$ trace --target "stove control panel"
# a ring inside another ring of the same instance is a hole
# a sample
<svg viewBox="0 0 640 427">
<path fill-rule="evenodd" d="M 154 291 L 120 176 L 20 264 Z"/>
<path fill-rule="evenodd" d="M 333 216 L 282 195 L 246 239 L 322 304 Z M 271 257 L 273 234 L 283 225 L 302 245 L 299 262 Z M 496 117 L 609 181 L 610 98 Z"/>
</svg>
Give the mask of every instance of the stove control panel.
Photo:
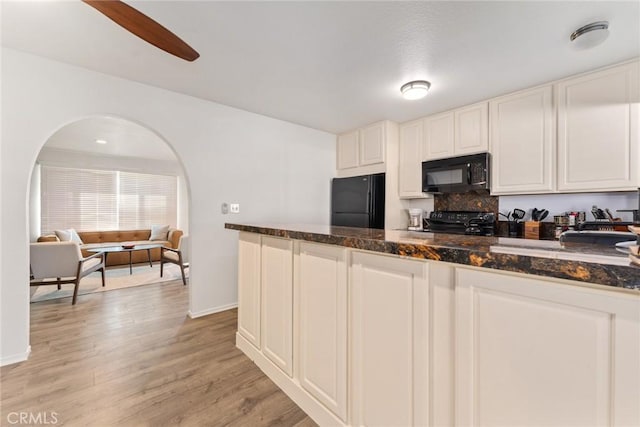
<svg viewBox="0 0 640 427">
<path fill-rule="evenodd" d="M 495 214 L 488 212 L 464 211 L 434 211 L 429 214 L 428 227 L 429 231 L 436 232 L 442 232 L 458 234 L 465 234 L 490 236 L 494 235 L 495 221 Z"/>
</svg>

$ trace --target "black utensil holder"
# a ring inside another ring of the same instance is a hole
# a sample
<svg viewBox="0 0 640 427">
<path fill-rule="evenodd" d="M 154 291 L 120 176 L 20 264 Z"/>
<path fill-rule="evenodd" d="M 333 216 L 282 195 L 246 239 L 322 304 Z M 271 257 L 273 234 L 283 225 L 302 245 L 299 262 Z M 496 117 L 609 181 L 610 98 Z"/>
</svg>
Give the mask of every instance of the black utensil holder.
<svg viewBox="0 0 640 427">
<path fill-rule="evenodd" d="M 521 224 L 519 223 L 513 222 L 509 222 L 508 226 L 509 236 L 510 237 L 519 237 L 521 233 Z"/>
</svg>

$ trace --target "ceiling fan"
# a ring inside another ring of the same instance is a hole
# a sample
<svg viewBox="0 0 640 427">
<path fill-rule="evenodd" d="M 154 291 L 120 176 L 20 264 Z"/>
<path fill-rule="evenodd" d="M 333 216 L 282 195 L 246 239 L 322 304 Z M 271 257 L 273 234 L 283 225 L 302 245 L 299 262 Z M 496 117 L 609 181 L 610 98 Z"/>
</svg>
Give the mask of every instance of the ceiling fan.
<svg viewBox="0 0 640 427">
<path fill-rule="evenodd" d="M 94 8 L 125 29 L 155 46 L 169 53 L 187 61 L 192 62 L 200 56 L 199 53 L 192 48 L 180 38 L 166 28 L 136 9 L 126 4 L 119 0 L 81 0 L 85 3 Z"/>
</svg>

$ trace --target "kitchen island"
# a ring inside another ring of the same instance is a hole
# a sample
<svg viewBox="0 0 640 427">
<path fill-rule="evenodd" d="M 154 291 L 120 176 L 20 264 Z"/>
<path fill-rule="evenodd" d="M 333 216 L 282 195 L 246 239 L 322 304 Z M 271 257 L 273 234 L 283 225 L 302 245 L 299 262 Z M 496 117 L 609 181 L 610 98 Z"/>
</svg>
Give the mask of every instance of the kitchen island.
<svg viewBox="0 0 640 427">
<path fill-rule="evenodd" d="M 640 425 L 640 269 L 613 248 L 545 241 L 312 225 L 226 224 L 226 228 L 240 231 L 238 270 L 239 311 L 237 345 L 317 423 L 330 425 Z"/>
</svg>

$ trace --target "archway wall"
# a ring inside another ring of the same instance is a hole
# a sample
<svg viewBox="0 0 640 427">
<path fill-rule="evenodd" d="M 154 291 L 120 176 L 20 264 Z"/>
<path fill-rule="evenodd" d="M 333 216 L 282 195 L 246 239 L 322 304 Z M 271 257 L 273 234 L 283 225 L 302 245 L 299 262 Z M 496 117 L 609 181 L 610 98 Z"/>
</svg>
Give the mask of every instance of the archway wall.
<svg viewBox="0 0 640 427">
<path fill-rule="evenodd" d="M 0 230 L 2 262 L 0 273 L 0 365 L 26 359 L 29 349 L 29 291 L 25 281 L 29 274 L 28 253 L 29 230 L 28 217 L 30 177 L 39 151 L 50 136 L 62 126 L 87 116 L 110 114 L 136 122 L 154 131 L 172 146 L 186 173 L 190 192 L 189 222 L 191 239 L 190 315 L 200 316 L 234 306 L 237 302 L 237 235 L 224 229 L 224 222 L 308 222 L 329 223 L 330 178 L 335 174 L 335 135 L 307 128 L 214 103 L 3 48 L 2 53 L 2 129 L 0 183 L 1 204 Z M 220 206 L 224 201 L 241 203 L 241 213 L 237 215 L 221 215 Z"/>
</svg>

